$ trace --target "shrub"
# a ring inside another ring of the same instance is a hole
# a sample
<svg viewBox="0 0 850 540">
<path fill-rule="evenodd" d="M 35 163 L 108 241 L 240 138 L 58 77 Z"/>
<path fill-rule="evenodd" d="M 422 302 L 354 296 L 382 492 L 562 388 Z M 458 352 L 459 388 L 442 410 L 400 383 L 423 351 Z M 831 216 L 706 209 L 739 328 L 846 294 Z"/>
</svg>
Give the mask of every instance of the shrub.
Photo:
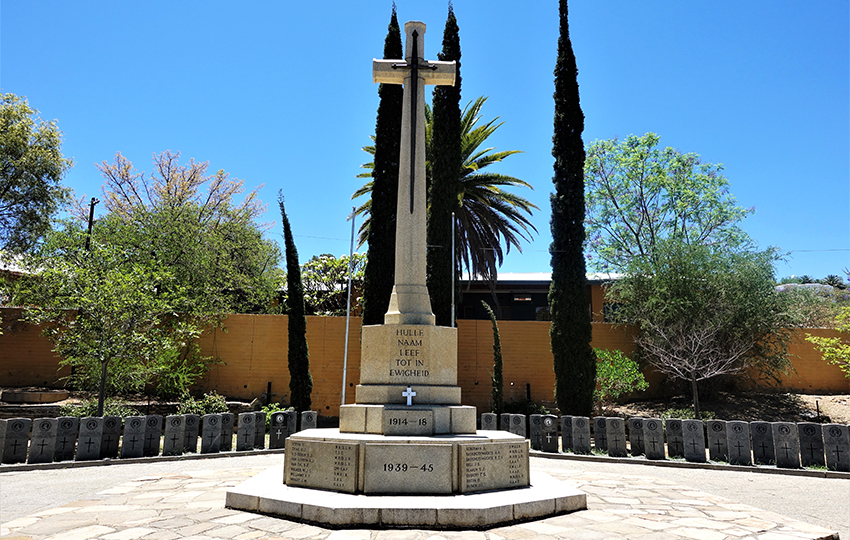
<svg viewBox="0 0 850 540">
<path fill-rule="evenodd" d="M 265 413 L 266 432 L 270 430 L 270 418 L 272 413 L 280 411 L 295 411 L 294 407 L 288 407 L 281 403 L 271 403 L 262 407 L 261 411 Z"/>
<path fill-rule="evenodd" d="M 694 410 L 691 408 L 676 409 L 670 408 L 661 413 L 660 419 L 664 420 L 672 418 L 679 419 L 697 419 Z M 702 420 L 713 420 L 717 418 L 714 412 L 702 410 L 700 414 Z"/>
<path fill-rule="evenodd" d="M 98 404 L 98 399 L 92 398 L 77 404 L 60 405 L 60 415 L 82 418 L 87 417 L 97 416 Z M 114 398 L 107 398 L 104 403 L 103 416 L 118 416 L 124 418 L 131 416 L 142 416 L 140 412 L 121 401 Z"/>
<path fill-rule="evenodd" d="M 611 402 L 622 395 L 647 389 L 648 385 L 637 363 L 628 357 L 620 350 L 609 350 L 594 348 L 597 359 L 597 388 L 594 393 L 594 401 L 605 403 Z"/>
<path fill-rule="evenodd" d="M 197 400 L 189 394 L 183 394 L 177 410 L 177 414 L 196 414 L 202 416 L 206 414 L 225 413 L 229 411 L 225 398 L 214 391 L 205 394 L 201 400 Z"/>
<path fill-rule="evenodd" d="M 535 414 L 550 414 L 550 411 L 546 407 L 541 404 L 538 404 L 530 400 L 520 400 L 518 401 L 505 402 L 503 410 L 504 413 L 522 414 L 526 415 Z"/>
</svg>

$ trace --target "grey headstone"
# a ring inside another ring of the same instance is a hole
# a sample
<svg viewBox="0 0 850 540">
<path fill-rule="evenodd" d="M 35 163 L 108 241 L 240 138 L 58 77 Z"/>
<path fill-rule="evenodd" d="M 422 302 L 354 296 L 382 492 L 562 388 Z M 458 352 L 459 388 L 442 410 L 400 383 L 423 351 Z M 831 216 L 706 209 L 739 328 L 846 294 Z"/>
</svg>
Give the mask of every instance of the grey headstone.
<svg viewBox="0 0 850 540">
<path fill-rule="evenodd" d="M 182 455 L 185 438 L 185 417 L 182 415 L 172 415 L 165 418 L 165 430 L 163 442 L 162 456 L 169 456 Z"/>
<path fill-rule="evenodd" d="M 593 417 L 593 426 L 594 448 L 598 451 L 607 451 L 607 438 L 606 417 Z"/>
<path fill-rule="evenodd" d="M 265 447 L 266 413 L 258 411 L 254 413 L 255 417 L 255 421 L 254 425 L 256 429 L 254 443 L 254 448 L 259 449 L 264 449 Z"/>
<path fill-rule="evenodd" d="M 12 464 L 25 462 L 27 457 L 27 445 L 29 441 L 32 422 L 30 418 L 12 418 L 5 421 L 5 430 L 4 445 L 2 449 L 2 463 Z"/>
<path fill-rule="evenodd" d="M 317 427 L 317 417 L 318 415 L 316 411 L 303 411 L 301 414 L 301 430 L 314 429 Z"/>
<path fill-rule="evenodd" d="M 526 437 L 526 416 L 522 414 L 511 414 L 511 432 L 524 438 Z"/>
<path fill-rule="evenodd" d="M 80 461 L 95 460 L 100 459 L 100 451 L 102 443 L 103 425 L 103 417 L 87 417 L 80 420 L 80 430 L 76 455 L 75 460 Z"/>
<path fill-rule="evenodd" d="M 101 447 L 101 458 L 117 458 L 119 453 L 119 447 L 122 425 L 122 418 L 118 416 L 105 416 L 103 424 L 103 435 Z"/>
<path fill-rule="evenodd" d="M 775 456 L 773 435 L 773 431 L 770 423 L 766 422 L 750 422 L 750 430 L 752 442 L 753 460 L 756 464 L 764 464 L 771 465 L 775 464 Z"/>
<path fill-rule="evenodd" d="M 202 418 L 201 445 L 201 453 L 218 453 L 220 450 L 221 434 L 221 414 L 205 414 Z"/>
<path fill-rule="evenodd" d="M 542 419 L 542 433 L 541 437 L 542 445 L 542 450 L 545 452 L 558 453 L 558 420 L 556 416 L 552 415 L 545 415 Z"/>
<path fill-rule="evenodd" d="M 788 422 L 772 422 L 772 426 L 775 448 L 776 466 L 782 468 L 800 468 L 799 441 L 796 424 Z"/>
<path fill-rule="evenodd" d="M 627 457 L 625 422 L 622 418 L 606 418 L 606 437 L 608 453 L 610 457 Z"/>
<path fill-rule="evenodd" d="M 706 461 L 706 447 L 704 425 L 701 420 L 683 420 L 682 425 L 682 430 L 684 446 L 685 461 L 702 463 Z"/>
<path fill-rule="evenodd" d="M 825 466 L 824 440 L 822 428 L 821 424 L 804 422 L 797 424 L 800 445 L 801 463 L 802 467 L 815 466 Z"/>
<path fill-rule="evenodd" d="M 532 450 L 542 450 L 542 433 L 543 425 L 542 427 L 543 415 L 541 414 L 531 414 L 529 417 L 529 432 L 530 446 Z"/>
<path fill-rule="evenodd" d="M 185 416 L 184 431 L 184 436 L 183 449 L 184 453 L 196 453 L 198 450 L 198 438 L 200 430 L 200 415 L 194 414 L 186 414 Z"/>
<path fill-rule="evenodd" d="M 278 411 L 271 413 L 270 418 L 269 448 L 274 449 L 285 448 L 285 440 L 290 434 L 287 422 L 287 417 L 283 411 Z"/>
<path fill-rule="evenodd" d="M 58 423 L 56 419 L 52 418 L 40 418 L 33 421 L 31 440 L 27 462 L 33 464 L 52 462 L 55 451 Z"/>
<path fill-rule="evenodd" d="M 77 438 L 79 426 L 79 418 L 75 417 L 59 417 L 57 420 L 57 437 L 54 461 L 66 461 L 74 459 Z"/>
<path fill-rule="evenodd" d="M 247 451 L 254 448 L 254 440 L 256 432 L 255 424 L 255 416 L 253 412 L 247 412 L 238 414 L 238 416 L 236 451 Z"/>
<path fill-rule="evenodd" d="M 124 430 L 122 440 L 121 458 L 135 458 L 143 456 L 143 450 L 146 421 L 145 416 L 134 416 L 125 418 Z"/>
<path fill-rule="evenodd" d="M 823 433 L 827 468 L 831 470 L 850 472 L 850 427 L 839 424 L 825 424 L 823 427 Z"/>
<path fill-rule="evenodd" d="M 147 457 L 156 456 L 160 454 L 160 438 L 162 434 L 162 416 L 158 415 L 148 415 L 146 418 L 145 437 L 143 449 L 143 455 Z"/>
<path fill-rule="evenodd" d="M 502 413 L 500 416 L 500 423 L 499 425 L 501 430 L 507 431 L 511 431 L 511 413 Z"/>
<path fill-rule="evenodd" d="M 220 448 L 222 452 L 228 452 L 232 450 L 233 433 L 234 423 L 234 413 L 222 413 L 221 418 L 222 427 L 221 430 L 221 443 Z"/>
<path fill-rule="evenodd" d="M 713 461 L 729 461 L 729 454 L 727 436 L 727 425 L 726 421 L 720 420 L 708 420 L 706 423 L 706 431 L 708 440 L 709 458 Z"/>
<path fill-rule="evenodd" d="M 657 418 L 647 418 L 642 420 L 643 430 L 644 451 L 647 459 L 654 460 L 665 459 L 664 431 L 661 419 Z"/>
<path fill-rule="evenodd" d="M 572 443 L 575 454 L 589 454 L 591 451 L 590 420 L 588 417 L 576 416 L 572 416 Z"/>
<path fill-rule="evenodd" d="M 628 434 L 631 454 L 634 456 L 644 455 L 645 452 L 644 447 L 643 422 L 644 418 L 639 417 L 628 418 Z"/>
<path fill-rule="evenodd" d="M 569 415 L 563 415 L 561 418 L 561 437 L 562 435 L 561 447 L 563 452 L 573 451 L 572 429 L 573 417 Z"/>
<path fill-rule="evenodd" d="M 742 421 L 729 421 L 726 426 L 727 442 L 727 446 L 729 457 L 729 463 L 733 465 L 752 465 L 752 459 L 750 441 L 750 428 L 749 423 Z"/>
<path fill-rule="evenodd" d="M 498 416 L 494 413 L 482 413 L 481 418 L 481 430 L 496 430 L 497 428 Z"/>
<path fill-rule="evenodd" d="M 679 419 L 672 418 L 665 420 L 665 425 L 667 441 L 667 452 L 669 457 L 684 457 L 684 444 L 682 428 L 682 420 Z"/>
</svg>

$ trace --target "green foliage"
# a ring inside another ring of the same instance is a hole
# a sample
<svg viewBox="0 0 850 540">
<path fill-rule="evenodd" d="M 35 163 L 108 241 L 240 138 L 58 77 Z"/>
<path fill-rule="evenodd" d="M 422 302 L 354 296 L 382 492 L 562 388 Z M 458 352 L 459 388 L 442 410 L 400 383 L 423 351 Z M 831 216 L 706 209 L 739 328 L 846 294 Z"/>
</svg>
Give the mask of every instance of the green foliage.
<svg viewBox="0 0 850 540">
<path fill-rule="evenodd" d="M 552 277 L 549 294 L 549 308 L 552 322 L 550 332 L 551 345 L 554 358 L 555 384 L 555 397 L 561 414 L 590 416 L 593 408 L 593 393 L 596 386 L 596 358 L 591 347 L 591 316 L 587 304 L 585 262 L 583 253 L 585 205 L 583 176 L 585 153 L 581 135 L 584 128 L 584 116 L 580 105 L 576 62 L 569 36 L 567 0 L 559 0 L 560 30 L 555 71 L 555 113 L 553 143 L 554 169 L 554 192 L 550 198 L 552 211 L 550 224 L 553 240 L 550 246 Z"/>
<path fill-rule="evenodd" d="M 177 411 L 178 415 L 189 414 L 196 414 L 202 416 L 206 414 L 210 414 L 225 413 L 229 412 L 225 397 L 221 396 L 214 390 L 203 395 L 202 399 L 197 400 L 187 392 L 181 396 Z"/>
<path fill-rule="evenodd" d="M 830 328 L 835 326 L 837 316 L 841 307 L 847 305 L 850 301 L 846 292 L 833 288 L 808 285 L 796 286 L 792 284 L 785 284 L 785 287 L 779 286 L 780 294 L 786 301 L 788 315 L 791 326 L 803 328 Z"/>
<path fill-rule="evenodd" d="M 597 359 L 597 388 L 594 393 L 594 401 L 607 403 L 611 402 L 622 395 L 644 390 L 648 388 L 648 384 L 640 370 L 639 365 L 619 350 L 610 350 L 594 348 Z"/>
<path fill-rule="evenodd" d="M 526 415 L 537 414 L 550 414 L 549 409 L 542 405 L 529 400 L 518 400 L 504 403 L 503 413 L 522 414 Z"/>
<path fill-rule="evenodd" d="M 353 292 L 361 290 L 366 262 L 366 255 L 354 253 L 352 258 L 346 255 L 337 258 L 329 254 L 315 256 L 301 266 L 301 280 L 303 285 L 306 314 L 310 315 L 331 316 L 344 316 L 347 310 L 348 290 L 349 262 L 353 263 L 352 282 Z M 362 297 L 352 297 L 352 308 L 362 301 Z M 288 296 L 284 299 L 288 301 Z"/>
<path fill-rule="evenodd" d="M 459 30 L 451 3 L 443 35 L 442 50 L 437 56 L 440 61 L 456 61 L 456 79 L 454 85 L 434 86 L 430 160 L 431 170 L 428 195 L 429 204 L 427 220 L 427 285 L 437 326 L 451 326 L 452 283 L 458 278 L 451 251 L 452 241 L 452 212 L 460 211 L 460 202 L 457 197 L 458 172 L 464 163 L 461 154 L 461 112 L 460 108 L 461 88 L 460 63 L 461 56 Z"/>
<path fill-rule="evenodd" d="M 107 416 L 118 416 L 124 418 L 132 416 L 139 416 L 142 414 L 137 410 L 119 399 L 110 398 L 105 400 L 102 414 L 98 413 L 98 399 L 89 399 L 77 404 L 66 404 L 60 406 L 60 415 L 82 418 L 88 417 Z"/>
<path fill-rule="evenodd" d="M 296 410 L 292 407 L 287 407 L 286 405 L 279 403 L 271 403 L 262 407 L 261 411 L 265 413 L 265 417 L 266 429 L 267 433 L 270 430 L 271 414 L 275 412 L 282 411 L 287 411 Z"/>
<path fill-rule="evenodd" d="M 175 397 L 185 394 L 194 383 L 201 379 L 213 364 L 223 364 L 220 360 L 203 356 L 200 351 L 198 340 L 202 331 L 194 326 L 186 329 L 180 334 L 187 336 L 189 341 L 184 347 L 165 349 L 156 360 L 156 372 L 154 378 L 156 394 L 161 397 Z"/>
<path fill-rule="evenodd" d="M 492 403 L 492 411 L 497 414 L 504 412 L 503 367 L 503 363 L 500 340 L 500 336 L 498 326 L 495 315 L 491 307 L 487 303 L 482 300 L 482 304 L 487 312 L 493 326 L 494 340 L 494 364 L 491 376 L 492 389 L 491 393 Z"/>
<path fill-rule="evenodd" d="M 734 197 L 728 191 L 729 181 L 721 174 L 723 166 L 702 162 L 696 153 L 683 154 L 672 148 L 658 148 L 660 137 L 652 132 L 641 136 L 631 135 L 621 142 L 616 139 L 595 141 L 588 147 L 585 175 L 587 206 L 588 249 L 592 252 L 591 264 L 601 271 L 623 271 L 632 258 L 652 254 L 655 245 L 659 240 L 670 239 L 690 244 L 741 246 L 749 241 L 747 235 L 737 224 L 755 210 L 736 206 Z"/>
<path fill-rule="evenodd" d="M 371 192 L 370 207 L 371 225 L 366 233 L 362 235 L 360 245 L 368 237 L 368 254 L 364 275 L 362 321 L 364 325 L 382 324 L 387 310 L 394 283 L 396 221 L 399 159 L 403 97 L 402 85 L 390 84 L 380 84 L 378 92 L 380 100 L 376 120 L 374 144 L 374 163 L 368 168 L 372 170 L 358 177 L 371 177 L 368 187 Z M 400 59 L 404 57 L 399 23 L 394 5 L 385 41 L 383 58 L 388 59 Z"/>
<path fill-rule="evenodd" d="M 38 111 L 30 107 L 26 98 L 7 93 L 0 95 L 0 249 L 13 252 L 23 252 L 33 248 L 49 229 L 51 219 L 67 199 L 69 190 L 61 185 L 61 180 L 65 173 L 72 165 L 72 160 L 64 158 L 61 153 L 62 133 L 58 128 L 55 121 L 46 122 L 37 117 Z"/>
<path fill-rule="evenodd" d="M 700 411 L 699 419 L 696 415 L 694 409 L 688 408 L 686 409 L 670 408 L 662 412 L 660 416 L 661 420 L 674 419 L 693 419 L 712 420 L 716 419 L 716 413 L 709 411 Z"/>
<path fill-rule="evenodd" d="M 843 336 L 832 338 L 813 336 L 807 334 L 806 340 L 813 344 L 816 350 L 821 352 L 823 360 L 833 365 L 837 365 L 844 372 L 846 377 L 850 379 L 850 306 L 843 306 L 836 317 L 836 327 Z"/>
<path fill-rule="evenodd" d="M 293 407 L 298 411 L 310 410 L 313 383 L 309 368 L 309 354 L 306 336 L 306 321 L 304 296 L 297 251 L 294 241 L 289 221 L 285 211 L 283 194 L 279 191 L 278 200 L 284 232 L 286 262 L 287 266 L 287 296 L 288 328 L 288 366 L 290 374 L 290 399 Z"/>
</svg>

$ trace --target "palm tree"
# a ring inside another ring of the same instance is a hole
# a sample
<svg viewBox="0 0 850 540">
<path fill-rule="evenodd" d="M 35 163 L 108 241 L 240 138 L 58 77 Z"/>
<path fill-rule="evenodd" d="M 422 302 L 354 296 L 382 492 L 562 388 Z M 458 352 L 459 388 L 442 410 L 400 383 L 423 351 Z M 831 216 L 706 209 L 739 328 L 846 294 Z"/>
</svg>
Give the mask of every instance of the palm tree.
<svg viewBox="0 0 850 540">
<path fill-rule="evenodd" d="M 483 170 L 487 167 L 521 151 L 515 150 L 493 152 L 494 147 L 480 148 L 487 138 L 501 126 L 497 118 L 479 126 L 480 111 L 487 98 L 479 97 L 464 108 L 461 124 L 461 151 L 463 162 L 456 186 L 458 205 L 455 215 L 458 238 L 456 253 L 459 271 L 465 269 L 471 278 L 480 277 L 494 282 L 505 254 L 513 247 L 521 251 L 520 240 L 530 241 L 533 232 L 538 232 L 529 219 L 533 209 L 540 209 L 528 200 L 504 189 L 518 186 L 534 189 L 529 183 L 514 177 Z M 370 224 L 371 197 L 356 209 L 357 214 L 366 216 L 359 230 L 359 246 L 367 241 Z M 426 105 L 426 178 L 430 178 L 431 129 L 433 121 L 430 107 Z M 371 179 L 352 195 L 352 199 L 372 193 Z M 368 172 L 361 173 L 357 178 L 371 178 L 372 162 L 362 165 Z M 366 146 L 363 150 L 374 156 L 375 146 Z"/>
</svg>

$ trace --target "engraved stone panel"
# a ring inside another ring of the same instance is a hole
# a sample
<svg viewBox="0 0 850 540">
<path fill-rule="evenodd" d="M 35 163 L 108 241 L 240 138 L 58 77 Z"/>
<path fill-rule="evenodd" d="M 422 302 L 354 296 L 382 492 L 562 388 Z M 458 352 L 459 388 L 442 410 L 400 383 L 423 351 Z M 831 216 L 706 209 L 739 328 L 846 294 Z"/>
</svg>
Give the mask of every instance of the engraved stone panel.
<svg viewBox="0 0 850 540">
<path fill-rule="evenodd" d="M 124 434 L 123 432 L 121 455 L 122 458 L 137 458 L 143 456 L 143 449 L 145 429 L 145 416 L 133 416 L 125 418 Z"/>
<path fill-rule="evenodd" d="M 364 493 L 418 493 L 447 494 L 452 492 L 452 446 L 445 444 L 410 444 L 406 445 L 373 443 L 367 442 L 364 447 L 363 488 Z"/>
<path fill-rule="evenodd" d="M 148 457 L 160 455 L 160 439 L 162 432 L 162 416 L 158 415 L 147 415 L 146 419 L 145 436 L 143 450 L 143 455 Z"/>
<path fill-rule="evenodd" d="M 490 442 L 481 444 L 465 443 L 458 445 L 459 451 L 459 489 L 461 493 L 529 486 L 529 461 L 528 442 L 523 441 L 515 442 Z"/>
<path fill-rule="evenodd" d="M 572 441 L 574 452 L 578 454 L 588 454 L 591 452 L 590 421 L 589 417 L 575 416 L 572 419 Z"/>
<path fill-rule="evenodd" d="M 701 463 L 706 461 L 706 447 L 705 440 L 704 425 L 701 420 L 683 420 L 682 427 L 685 459 L 690 462 L 697 462 Z"/>
<path fill-rule="evenodd" d="M 787 422 L 772 422 L 771 425 L 773 433 L 775 448 L 776 466 L 782 468 L 800 468 L 799 442 L 796 423 Z"/>
<path fill-rule="evenodd" d="M 607 442 L 606 417 L 593 417 L 593 428 L 594 448 L 598 451 L 607 451 Z"/>
<path fill-rule="evenodd" d="M 101 446 L 101 458 L 118 458 L 120 438 L 122 426 L 122 418 L 119 416 L 105 416 L 103 426 L 103 436 Z"/>
<path fill-rule="evenodd" d="M 57 433 L 57 420 L 53 418 L 40 418 L 33 421 L 31 440 L 27 462 L 32 464 L 41 463 L 49 463 L 53 460 L 53 456 L 55 452 Z"/>
<path fill-rule="evenodd" d="M 552 415 L 544 415 L 542 422 L 542 450 L 545 452 L 558 453 L 558 420 L 556 416 Z"/>
<path fill-rule="evenodd" d="M 561 418 L 561 448 L 563 452 L 573 451 L 572 428 L 573 417 L 569 415 L 563 415 Z"/>
<path fill-rule="evenodd" d="M 729 463 L 735 465 L 751 465 L 752 461 L 750 441 L 750 436 L 749 423 L 742 421 L 728 421 L 726 427 L 727 441 L 727 445 L 729 456 Z"/>
<path fill-rule="evenodd" d="M 162 455 L 167 456 L 182 455 L 183 451 L 183 442 L 185 438 L 185 417 L 182 415 L 172 415 L 165 418 L 165 432 L 163 440 L 163 446 Z"/>
<path fill-rule="evenodd" d="M 823 433 L 821 424 L 804 422 L 797 424 L 800 445 L 801 463 L 802 467 L 815 466 L 825 466 L 825 458 Z"/>
<path fill-rule="evenodd" d="M 682 427 L 682 420 L 679 419 L 672 418 L 665 420 L 665 424 L 667 443 L 667 453 L 669 457 L 684 457 L 684 445 Z"/>
<path fill-rule="evenodd" d="M 645 455 L 644 454 L 643 417 L 633 417 L 628 420 L 628 432 L 630 447 L 630 451 L 633 456 Z"/>
<path fill-rule="evenodd" d="M 775 453 L 772 426 L 767 422 L 750 422 L 750 429 L 752 440 L 753 461 L 757 464 L 763 464 L 770 465 L 775 464 Z"/>
<path fill-rule="evenodd" d="M 305 440 L 286 438 L 286 445 L 284 475 L 284 483 L 293 486 L 308 487 L 354 493 L 357 487 L 359 444 L 331 441 Z"/>
<path fill-rule="evenodd" d="M 729 455 L 727 437 L 727 425 L 726 421 L 720 420 L 708 420 L 706 423 L 706 429 L 708 440 L 709 458 L 714 461 L 729 461 Z"/>
<path fill-rule="evenodd" d="M 255 417 L 252 411 L 238 414 L 237 438 L 236 449 L 238 451 L 247 451 L 253 449 L 256 430 L 254 425 Z"/>
<path fill-rule="evenodd" d="M 664 431 L 662 421 L 658 418 L 647 418 L 642 420 L 643 430 L 644 451 L 647 459 L 654 460 L 665 459 Z"/>
<path fill-rule="evenodd" d="M 420 435 L 429 436 L 434 434 L 434 416 L 431 410 L 411 407 L 402 409 L 384 408 L 383 417 L 382 431 L 384 435 Z"/>
<path fill-rule="evenodd" d="M 625 422 L 620 418 L 607 418 L 605 423 L 606 425 L 606 440 L 609 457 L 627 457 L 625 426 Z"/>
<path fill-rule="evenodd" d="M 81 419 L 79 439 L 75 460 L 77 461 L 94 460 L 100 459 L 100 450 L 102 442 L 103 424 L 103 418 L 99 417 L 87 417 Z"/>
<path fill-rule="evenodd" d="M 850 429 L 848 426 L 839 424 L 825 424 L 823 428 L 824 444 L 825 448 L 827 468 L 831 470 L 850 472 Z"/>
<path fill-rule="evenodd" d="M 498 416 L 494 413 L 482 413 L 481 418 L 481 430 L 496 430 L 498 426 Z"/>
<path fill-rule="evenodd" d="M 221 414 L 204 414 L 202 418 L 201 453 L 218 453 L 220 450 L 221 436 Z"/>
<path fill-rule="evenodd" d="M 453 328 L 423 325 L 392 324 L 387 325 L 364 326 L 362 330 L 361 363 L 361 385 L 381 384 L 457 386 L 457 330 Z"/>
<path fill-rule="evenodd" d="M 74 459 L 75 447 L 78 433 L 79 423 L 79 418 L 73 417 L 58 417 L 57 438 L 54 461 L 63 461 Z"/>
<path fill-rule="evenodd" d="M 184 424 L 184 452 L 196 453 L 198 449 L 198 439 L 200 428 L 200 415 L 194 414 L 184 414 L 185 421 Z"/>
<path fill-rule="evenodd" d="M 30 435 L 32 420 L 28 418 L 13 418 L 5 421 L 5 435 L 3 448 L 0 447 L 2 463 L 12 464 L 25 462 L 27 455 L 27 447 Z"/>
<path fill-rule="evenodd" d="M 229 413 L 222 413 L 221 418 L 221 424 L 222 422 L 221 431 L 222 431 L 221 436 L 220 450 L 223 452 L 228 452 L 232 450 L 234 415 L 235 414 L 227 412 Z"/>
</svg>

